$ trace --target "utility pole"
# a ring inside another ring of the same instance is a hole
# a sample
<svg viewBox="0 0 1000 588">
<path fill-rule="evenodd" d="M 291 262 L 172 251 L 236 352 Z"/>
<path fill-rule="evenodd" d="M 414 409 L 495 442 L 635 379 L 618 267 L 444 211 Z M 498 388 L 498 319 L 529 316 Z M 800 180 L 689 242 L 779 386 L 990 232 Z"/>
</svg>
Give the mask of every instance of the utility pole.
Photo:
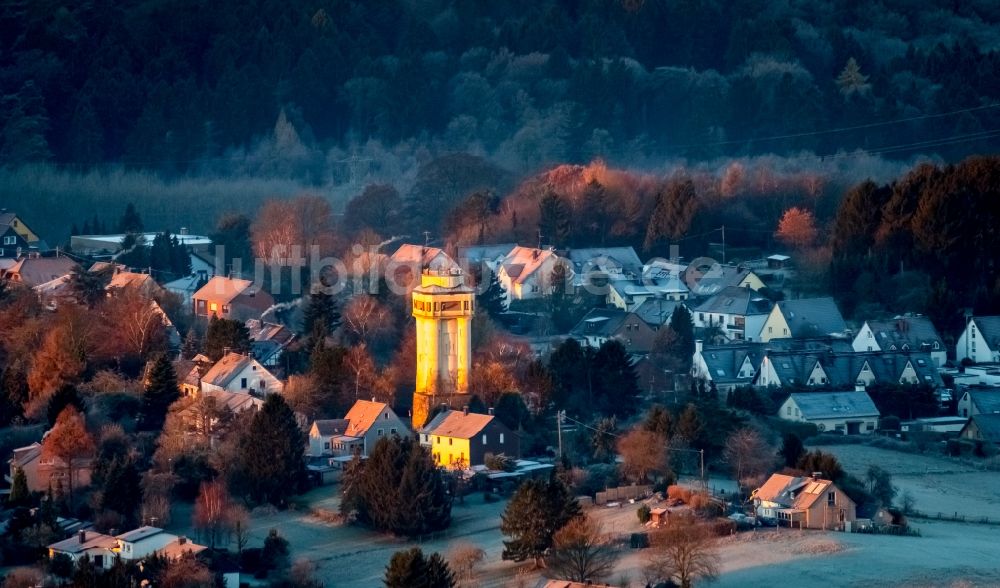
<svg viewBox="0 0 1000 588">
<path fill-rule="evenodd" d="M 700 463 L 701 477 L 703 488 L 707 488 L 705 476 L 704 461 L 704 449 L 699 450 L 700 458 Z"/>
<path fill-rule="evenodd" d="M 726 262 L 726 250 L 725 229 L 725 225 L 721 226 L 722 246 L 722 259 L 724 265 Z"/>
<path fill-rule="evenodd" d="M 560 461 L 563 456 L 563 452 L 561 430 L 561 425 L 565 416 L 565 410 L 561 410 L 557 412 L 557 431 L 559 451 L 559 455 Z"/>
</svg>

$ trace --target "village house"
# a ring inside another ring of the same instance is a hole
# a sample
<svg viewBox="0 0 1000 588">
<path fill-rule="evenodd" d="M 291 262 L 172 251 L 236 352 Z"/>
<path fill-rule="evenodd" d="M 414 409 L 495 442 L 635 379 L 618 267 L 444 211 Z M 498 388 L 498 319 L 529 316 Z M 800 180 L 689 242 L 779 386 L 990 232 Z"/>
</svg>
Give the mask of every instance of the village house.
<svg viewBox="0 0 1000 588">
<path fill-rule="evenodd" d="M 500 263 L 517 247 L 517 243 L 505 243 L 507 244 L 462 246 L 458 248 L 458 260 L 461 265 L 470 269 L 478 267 L 482 269 L 484 267 L 495 274 L 498 270 Z M 484 270 L 482 275 L 487 275 Z"/>
<path fill-rule="evenodd" d="M 148 298 L 162 295 L 164 292 L 163 288 L 155 281 L 151 275 L 144 273 L 133 272 L 116 269 L 105 289 L 111 294 L 117 291 L 126 290 L 131 290 L 139 293 Z"/>
<path fill-rule="evenodd" d="M 943 341 L 930 319 L 923 316 L 898 316 L 893 319 L 866 321 L 859 330 L 853 341 L 854 351 L 922 351 L 930 354 L 937 367 L 943 367 L 947 361 L 947 352 Z"/>
<path fill-rule="evenodd" d="M 36 442 L 24 447 L 14 449 L 9 460 L 9 472 L 5 479 L 11 484 L 18 469 L 24 472 L 28 490 L 32 492 L 46 492 L 50 487 L 55 488 L 60 484 L 68 490 L 70 469 L 62 459 L 54 456 L 44 457 L 41 444 Z M 93 460 L 88 457 L 73 461 L 72 476 L 73 488 L 82 488 L 90 485 L 91 479 Z"/>
<path fill-rule="evenodd" d="M 773 348 L 769 344 L 758 369 L 754 384 L 758 387 L 809 386 L 828 386 L 844 388 L 865 387 L 875 384 L 890 384 L 909 385 L 924 384 L 939 389 L 943 384 L 940 374 L 929 354 L 917 352 L 842 352 L 826 350 L 800 349 L 787 351 Z"/>
<path fill-rule="evenodd" d="M 188 432 L 209 438 L 211 443 L 215 443 L 230 421 L 230 417 L 248 410 L 259 410 L 263 404 L 262 400 L 250 394 L 214 390 L 197 393 L 186 407 L 178 412 L 178 416 L 183 427 Z"/>
<path fill-rule="evenodd" d="M 77 267 L 77 263 L 72 259 L 64 255 L 45 257 L 33 253 L 18 259 L 0 273 L 0 278 L 32 288 L 69 275 Z"/>
<path fill-rule="evenodd" d="M 1000 389 L 983 389 L 971 390 L 965 390 L 959 399 L 957 406 L 957 410 L 958 416 L 966 418 L 981 414 L 1000 414 Z"/>
<path fill-rule="evenodd" d="M 313 457 L 359 455 L 366 458 L 380 438 L 392 436 L 406 437 L 412 434 L 408 426 L 396 414 L 388 404 L 375 401 L 357 400 L 343 419 L 328 419 L 314 421 L 309 432 L 309 455 Z"/>
<path fill-rule="evenodd" d="M 637 354 L 649 353 L 656 336 L 656 332 L 636 314 L 616 309 L 591 309 L 570 332 L 570 336 L 578 340 L 583 344 L 590 347 L 598 348 L 609 340 L 616 340 L 620 341 L 628 353 Z"/>
<path fill-rule="evenodd" d="M 434 417 L 419 433 L 420 443 L 429 448 L 436 463 L 443 467 L 454 469 L 467 469 L 474 466 L 484 465 L 487 454 L 500 455 L 516 459 L 520 457 L 519 437 L 494 416 L 470 413 L 466 407 L 463 411 L 445 410 Z"/>
<path fill-rule="evenodd" d="M 118 558 L 127 561 L 138 561 L 153 555 L 159 555 L 173 561 L 188 553 L 198 554 L 207 548 L 189 541 L 186 537 L 174 535 L 156 527 L 145 526 L 114 537 L 89 530 L 82 530 L 67 539 L 48 545 L 49 558 L 64 554 L 75 563 L 85 556 L 89 557 L 94 566 L 100 569 L 110 569 Z"/>
<path fill-rule="evenodd" d="M 671 304 L 688 299 L 689 291 L 680 278 L 657 270 L 636 277 L 610 276 L 610 280 L 607 285 L 606 303 L 624 310 L 633 311 L 644 304 L 652 300 L 657 300 L 667 302 Z"/>
<path fill-rule="evenodd" d="M 585 248 L 568 250 L 565 256 L 572 268 L 573 282 L 574 288 L 584 288 L 596 294 L 604 291 L 609 303 L 613 304 L 611 290 L 616 289 L 620 291 L 633 286 L 636 293 L 640 290 L 644 290 L 642 282 L 642 262 L 632 247 L 606 247 L 602 248 Z M 617 287 L 611 286 L 618 283 Z"/>
<path fill-rule="evenodd" d="M 880 414 L 867 392 L 861 391 L 832 392 L 817 391 L 813 392 L 791 394 L 779 408 L 778 416 L 783 420 L 814 424 L 819 431 L 831 432 L 850 435 L 871 434 L 877 429 Z"/>
<path fill-rule="evenodd" d="M 181 297 L 184 305 L 189 306 L 192 304 L 193 298 L 196 292 L 208 282 L 210 275 L 206 273 L 195 273 L 165 283 L 163 287 L 165 290 Z"/>
<path fill-rule="evenodd" d="M 223 391 L 238 393 L 253 393 L 262 397 L 272 393 L 280 393 L 285 385 L 281 381 L 258 361 L 251 356 L 238 353 L 230 352 L 225 355 L 208 370 L 201 378 L 201 392 Z"/>
<path fill-rule="evenodd" d="M 976 414 L 971 416 L 966 424 L 960 431 L 959 436 L 964 439 L 997 445 L 1000 445 L 1000 413 L 992 413 L 988 414 Z"/>
<path fill-rule="evenodd" d="M 42 240 L 16 214 L 0 208 L 0 258 L 17 258 L 32 252 L 45 252 L 48 248 L 47 244 Z"/>
<path fill-rule="evenodd" d="M 110 563 L 114 561 L 116 557 L 114 550 L 118 545 L 118 541 L 114 536 L 108 535 L 91 530 L 81 530 L 68 538 L 50 545 L 47 547 L 50 560 L 60 555 L 66 557 L 75 564 L 85 557 L 89 558 L 94 567 L 98 569 L 108 569 Z"/>
<path fill-rule="evenodd" d="M 964 362 L 979 363 L 1000 363 L 1000 316 L 974 316 L 968 319 L 965 327 L 958 339 L 956 345 L 956 361 L 960 364 Z"/>
<path fill-rule="evenodd" d="M 390 256 L 384 259 L 383 275 L 387 280 L 392 279 L 395 285 L 408 288 L 416 283 L 415 276 L 419 276 L 424 269 L 447 270 L 456 268 L 459 266 L 442 248 L 409 244 L 403 244 Z"/>
<path fill-rule="evenodd" d="M 748 287 L 726 287 L 692 308 L 692 318 L 695 327 L 701 329 L 717 329 L 728 340 L 739 341 L 743 340 L 754 341 L 772 308 L 772 302 Z"/>
<path fill-rule="evenodd" d="M 262 290 L 249 280 L 238 279 L 216 276 L 211 279 L 192 296 L 193 313 L 196 317 L 209 318 L 214 317 L 245 321 L 249 319 L 260 319 L 262 314 L 274 304 L 274 299 L 270 294 Z"/>
<path fill-rule="evenodd" d="M 669 323 L 677 306 L 683 306 L 687 308 L 684 302 L 664 300 L 664 297 L 657 296 L 652 298 L 647 299 L 640 304 L 634 307 L 631 311 L 638 316 L 655 330 Z"/>
<path fill-rule="evenodd" d="M 251 319 L 245 322 L 252 340 L 251 349 L 252 356 L 266 367 L 270 368 L 280 366 L 285 349 L 290 345 L 295 338 L 295 333 L 283 325 L 268 322 L 255 319 Z"/>
<path fill-rule="evenodd" d="M 806 529 L 845 530 L 849 524 L 856 520 L 856 512 L 855 503 L 839 488 L 831 481 L 817 477 L 802 477 L 774 474 L 763 485 L 752 493 L 751 497 L 758 518 L 774 521 L 781 525 Z"/>
<path fill-rule="evenodd" d="M 748 268 L 725 265 L 716 263 L 711 265 L 695 267 L 690 265 L 686 268 L 683 278 L 693 297 L 706 297 L 714 295 L 726 288 L 732 287 L 747 288 L 757 291 L 767 286 L 757 274 Z"/>
<path fill-rule="evenodd" d="M 696 340 L 690 375 L 697 380 L 703 380 L 707 383 L 714 383 L 719 394 L 723 396 L 738 387 L 751 385 L 764 352 L 764 344 L 753 342 L 740 342 L 721 345 L 704 345 L 701 340 Z"/>
<path fill-rule="evenodd" d="M 766 342 L 776 338 L 809 338 L 829 336 L 845 337 L 848 333 L 848 328 L 835 302 L 832 297 L 813 298 L 779 301 L 774 306 L 755 339 Z"/>
<path fill-rule="evenodd" d="M 552 279 L 553 270 L 560 259 L 551 249 L 538 249 L 518 246 L 509 253 L 500 264 L 497 273 L 498 282 L 505 288 L 508 302 L 515 300 L 527 300 L 541 298 L 551 294 L 553 288 Z M 572 270 L 567 266 L 566 280 L 572 280 Z"/>
</svg>

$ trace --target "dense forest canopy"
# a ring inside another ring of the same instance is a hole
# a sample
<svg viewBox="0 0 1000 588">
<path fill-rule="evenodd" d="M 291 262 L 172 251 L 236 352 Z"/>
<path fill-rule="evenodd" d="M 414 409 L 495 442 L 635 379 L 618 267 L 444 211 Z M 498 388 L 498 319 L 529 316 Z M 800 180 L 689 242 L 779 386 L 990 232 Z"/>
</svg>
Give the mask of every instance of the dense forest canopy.
<svg viewBox="0 0 1000 588">
<path fill-rule="evenodd" d="M 372 139 L 390 146 L 406 140 L 494 154 L 504 166 L 520 171 L 555 162 L 585 162 L 594 157 L 630 163 L 664 155 L 692 158 L 806 150 L 825 153 L 854 148 L 878 149 L 986 131 L 1000 125 L 1000 112 L 990 108 L 1000 87 L 1000 6 L 987 0 L 955 3 L 893 0 L 873 4 L 805 1 L 684 2 L 528 1 L 485 3 L 472 0 L 190 2 L 96 0 L 77 3 L 34 1 L 5 2 L 0 10 L 0 126 L 3 130 L 0 153 L 6 163 L 43 160 L 82 166 L 111 161 L 174 174 L 193 170 L 231 171 L 233 161 L 244 161 L 242 171 L 291 173 L 322 184 L 325 148 L 358 146 Z M 812 132 L 907 118 L 916 120 L 881 129 L 816 134 Z M 940 148 L 947 155 L 967 154 L 991 140 L 987 137 Z M 256 140 L 267 135 L 270 143 L 262 153 Z"/>
</svg>

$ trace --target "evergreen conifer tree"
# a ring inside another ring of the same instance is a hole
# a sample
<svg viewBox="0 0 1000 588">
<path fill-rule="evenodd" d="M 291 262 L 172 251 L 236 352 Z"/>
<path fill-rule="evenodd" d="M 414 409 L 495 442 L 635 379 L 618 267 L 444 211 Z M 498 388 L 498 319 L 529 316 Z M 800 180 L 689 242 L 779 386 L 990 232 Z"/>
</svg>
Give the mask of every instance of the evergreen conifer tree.
<svg viewBox="0 0 1000 588">
<path fill-rule="evenodd" d="M 506 290 L 499 281 L 495 272 L 489 270 L 489 283 L 486 289 L 477 295 L 476 304 L 478 311 L 485 311 L 491 318 L 495 319 L 506 312 L 508 307 Z"/>
<path fill-rule="evenodd" d="M 235 353 L 248 353 L 251 348 L 251 341 L 249 331 L 245 324 L 236 320 L 214 317 L 209 321 L 204 343 L 204 354 L 213 361 L 217 361 L 223 357 L 226 349 Z"/>
<path fill-rule="evenodd" d="M 570 235 L 571 213 L 568 205 L 564 199 L 553 191 L 548 191 L 539 202 L 539 229 L 543 241 L 555 247 L 560 247 L 565 245 Z"/>
<path fill-rule="evenodd" d="M 179 398 L 179 389 L 175 370 L 168 356 L 160 353 L 153 361 L 146 386 L 142 398 L 142 408 L 139 426 L 144 430 L 159 430 L 164 423 L 169 406 Z"/>
<path fill-rule="evenodd" d="M 234 467 L 239 483 L 235 486 L 244 490 L 248 498 L 257 503 L 285 504 L 288 498 L 296 493 L 305 474 L 304 450 L 305 438 L 295 419 L 295 415 L 280 394 L 270 394 L 261 409 L 255 414 L 246 430 L 240 432 L 237 442 L 237 453 Z"/>
<path fill-rule="evenodd" d="M 503 560 L 523 561 L 533 558 L 538 564 L 546 550 L 552 547 L 554 534 L 573 518 L 581 515 L 580 506 L 564 484 L 557 477 L 553 476 L 547 480 L 529 479 L 522 483 L 515 492 L 501 517 L 501 532 L 511 539 L 504 541 Z"/>
<path fill-rule="evenodd" d="M 24 505 L 29 497 L 29 491 L 27 485 L 27 481 L 25 473 L 22 468 L 18 467 L 15 470 L 10 493 L 8 496 L 8 504 L 12 506 Z"/>
<path fill-rule="evenodd" d="M 322 288 L 316 287 L 310 294 L 303 312 L 301 333 L 305 337 L 309 338 L 314 344 L 332 334 L 340 324 L 340 314 L 333 296 L 328 293 L 324 292 Z"/>
<path fill-rule="evenodd" d="M 143 230 L 143 223 L 133 203 L 128 203 L 119 223 L 118 229 L 120 233 L 128 234 L 131 233 L 141 233 Z"/>
</svg>

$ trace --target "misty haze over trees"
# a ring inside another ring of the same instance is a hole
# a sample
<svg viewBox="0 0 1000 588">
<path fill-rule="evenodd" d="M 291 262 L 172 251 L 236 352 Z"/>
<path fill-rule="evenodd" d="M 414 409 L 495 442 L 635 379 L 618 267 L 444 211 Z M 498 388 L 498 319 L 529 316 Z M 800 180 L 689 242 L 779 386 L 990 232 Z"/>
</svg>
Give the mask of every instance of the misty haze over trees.
<svg viewBox="0 0 1000 588">
<path fill-rule="evenodd" d="M 797 250 L 804 291 L 835 291 L 850 316 L 857 311 L 930 311 L 962 305 L 988 311 L 1000 300 L 1000 289 L 987 272 L 977 281 L 948 279 L 949 259 L 966 259 L 983 269 L 992 257 L 941 246 L 933 222 L 951 183 L 988 182 L 995 161 L 909 172 L 923 158 L 941 164 L 995 149 L 1000 126 L 999 8 L 986 1 L 916 11 L 903 1 L 841 8 L 816 2 L 711 4 L 692 10 L 663 1 L 494 4 L 451 2 L 342 3 L 213 3 L 211 7 L 101 2 L 65 7 L 8 3 L 1 14 L 0 69 L 5 91 L 0 106 L 0 199 L 59 244 L 72 226 L 112 222 L 128 202 L 136 202 L 150 230 L 188 228 L 211 235 L 225 213 L 267 218 L 269 199 L 314 193 L 341 215 L 335 242 L 324 243 L 324 252 L 343 253 L 354 242 L 377 243 L 392 236 L 430 234 L 442 243 L 513 242 L 556 246 L 631 245 L 646 255 L 668 255 L 670 244 L 679 244 L 681 256 L 718 255 L 719 226 L 727 226 L 730 255 L 784 247 Z M 947 230 L 967 235 L 973 218 L 958 214 Z M 935 318 L 954 327 L 956 316 Z"/>
</svg>

